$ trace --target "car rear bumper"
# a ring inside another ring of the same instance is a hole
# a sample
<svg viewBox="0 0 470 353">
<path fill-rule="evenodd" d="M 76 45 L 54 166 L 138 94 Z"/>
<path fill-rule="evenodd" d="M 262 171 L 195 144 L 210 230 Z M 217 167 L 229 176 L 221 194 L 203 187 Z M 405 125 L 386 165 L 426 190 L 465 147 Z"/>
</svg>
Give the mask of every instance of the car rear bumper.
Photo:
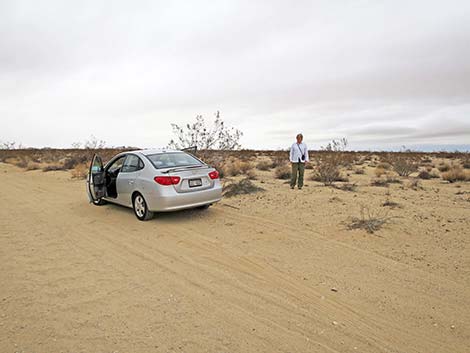
<svg viewBox="0 0 470 353">
<path fill-rule="evenodd" d="M 217 185 L 210 189 L 185 193 L 177 193 L 176 191 L 166 195 L 152 195 L 149 200 L 146 200 L 149 208 L 152 211 L 162 212 L 173 211 L 197 207 L 218 202 L 222 197 L 222 189 L 220 185 Z"/>
</svg>

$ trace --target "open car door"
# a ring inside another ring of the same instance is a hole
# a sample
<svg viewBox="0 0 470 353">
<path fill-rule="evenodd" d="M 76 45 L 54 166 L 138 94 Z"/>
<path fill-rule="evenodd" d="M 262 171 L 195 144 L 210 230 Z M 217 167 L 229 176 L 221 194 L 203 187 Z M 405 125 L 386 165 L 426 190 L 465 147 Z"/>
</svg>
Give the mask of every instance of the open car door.
<svg viewBox="0 0 470 353">
<path fill-rule="evenodd" d="M 96 203 L 100 201 L 106 194 L 106 187 L 105 174 L 103 165 L 102 160 L 97 154 L 94 154 L 92 161 L 90 165 L 89 172 L 87 178 L 87 191 L 90 202 Z"/>
</svg>

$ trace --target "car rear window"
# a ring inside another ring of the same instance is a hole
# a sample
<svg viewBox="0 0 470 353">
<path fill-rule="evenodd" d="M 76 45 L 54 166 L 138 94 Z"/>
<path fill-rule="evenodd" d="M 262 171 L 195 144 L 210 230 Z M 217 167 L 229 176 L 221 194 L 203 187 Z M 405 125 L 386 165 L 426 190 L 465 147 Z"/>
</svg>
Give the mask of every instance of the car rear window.
<svg viewBox="0 0 470 353">
<path fill-rule="evenodd" d="M 147 156 L 156 169 L 160 169 L 180 167 L 189 166 L 198 166 L 203 164 L 199 160 L 192 156 L 186 153 L 182 152 L 172 152 L 168 153 L 162 153 L 150 155 Z"/>
</svg>

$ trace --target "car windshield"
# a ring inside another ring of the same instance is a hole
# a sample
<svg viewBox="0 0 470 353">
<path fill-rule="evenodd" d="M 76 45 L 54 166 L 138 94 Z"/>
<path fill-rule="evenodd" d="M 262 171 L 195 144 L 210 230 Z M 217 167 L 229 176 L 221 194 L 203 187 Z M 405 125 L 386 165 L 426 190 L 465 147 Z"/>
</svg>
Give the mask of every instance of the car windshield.
<svg viewBox="0 0 470 353">
<path fill-rule="evenodd" d="M 160 153 L 147 156 L 156 169 L 160 169 L 181 167 L 196 166 L 200 166 L 203 164 L 199 160 L 192 156 L 186 153 L 182 152 L 171 152 L 169 153 Z"/>
</svg>

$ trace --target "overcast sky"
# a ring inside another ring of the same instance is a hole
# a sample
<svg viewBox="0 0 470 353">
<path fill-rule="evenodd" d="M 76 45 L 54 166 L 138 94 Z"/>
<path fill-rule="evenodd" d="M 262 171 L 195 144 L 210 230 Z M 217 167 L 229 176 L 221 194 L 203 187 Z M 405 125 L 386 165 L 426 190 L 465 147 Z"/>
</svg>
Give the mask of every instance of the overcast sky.
<svg viewBox="0 0 470 353">
<path fill-rule="evenodd" d="M 470 144 L 470 1 L 395 0 L 349 1 L 259 1 L 40 1 L 0 0 L 0 141 L 16 141 L 28 146 L 70 147 L 71 142 L 87 140 L 92 134 L 112 145 L 155 147 L 166 145 L 172 136 L 170 123 L 188 123 L 199 113 L 211 120 L 218 109 L 226 123 L 244 131 L 242 146 L 248 148 L 284 148 L 292 143 L 297 132 L 303 132 L 307 143 L 317 148 L 333 138 L 347 137 L 352 148 L 387 148 L 406 145 Z"/>
</svg>

